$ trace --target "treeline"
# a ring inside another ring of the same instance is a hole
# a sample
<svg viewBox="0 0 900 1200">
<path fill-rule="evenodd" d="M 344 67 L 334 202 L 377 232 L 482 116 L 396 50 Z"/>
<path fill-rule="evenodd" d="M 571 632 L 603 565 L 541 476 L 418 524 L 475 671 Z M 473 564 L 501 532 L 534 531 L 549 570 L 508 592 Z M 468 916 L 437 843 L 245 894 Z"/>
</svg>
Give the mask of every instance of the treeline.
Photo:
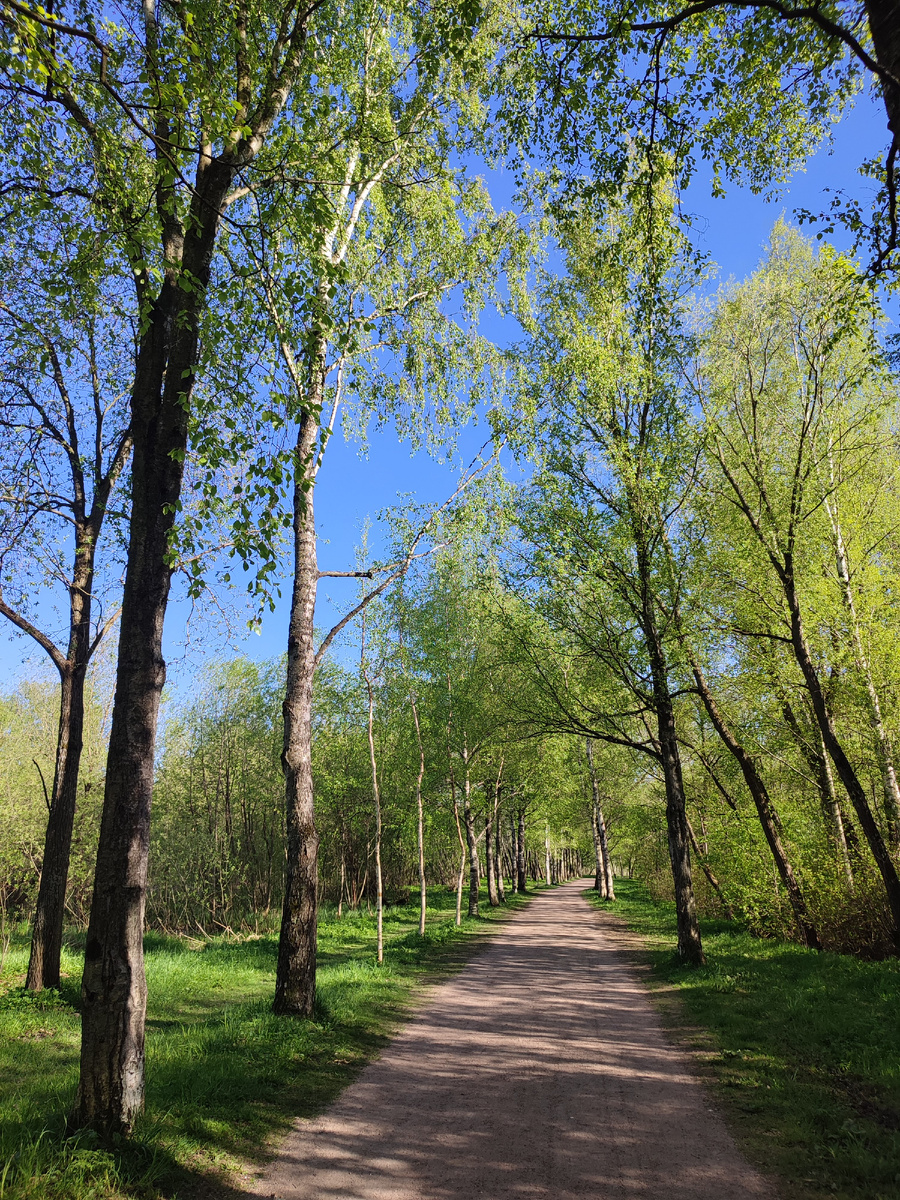
<svg viewBox="0 0 900 1200">
<path fill-rule="evenodd" d="M 530 880 L 545 881 L 549 854 L 551 881 L 574 875 L 593 852 L 585 836 L 591 796 L 584 769 L 560 745 L 509 745 L 500 700 L 483 710 L 471 674 L 456 678 L 457 713 L 451 710 L 446 678 L 417 675 L 414 697 L 426 766 L 419 781 L 420 747 L 403 677 L 388 677 L 389 664 L 382 663 L 375 698 L 373 730 L 381 814 L 380 856 L 384 904 L 419 902 L 418 795 L 423 799 L 423 871 L 426 883 L 459 891 L 462 913 L 477 914 L 480 889 L 494 906 L 519 886 L 518 845 L 523 830 L 523 868 Z M 283 661 L 264 666 L 239 660 L 208 667 L 192 702 L 172 712 L 166 724 L 163 751 L 155 785 L 154 834 L 147 921 L 164 930 L 273 925 L 281 905 L 285 850 L 281 754 Z M 377 906 L 376 823 L 366 689 L 358 671 L 330 664 L 317 676 L 313 754 L 319 848 L 319 900 L 341 910 Z"/>
<path fill-rule="evenodd" d="M 408 605 L 404 629 L 390 628 L 388 610 L 382 607 L 373 693 L 373 732 L 382 826 L 379 844 L 384 904 L 409 903 L 419 897 L 418 798 L 422 803 L 424 881 L 457 892 L 459 914 L 477 915 L 480 892 L 494 905 L 533 882 L 558 882 L 594 868 L 590 836 L 591 786 L 584 752 L 565 738 L 516 740 L 488 642 L 478 646 L 477 595 L 470 593 L 467 612 L 453 612 L 445 582 L 459 564 L 449 564 L 429 581 L 431 595 L 415 609 Z M 282 901 L 285 855 L 283 744 L 284 660 L 266 664 L 239 659 L 209 664 L 186 697 L 169 701 L 154 789 L 153 839 L 146 919 L 149 927 L 172 933 L 274 927 Z M 313 762 L 319 839 L 318 901 L 340 909 L 377 908 L 376 824 L 366 685 L 358 670 L 329 663 L 317 674 L 314 708 Z M 49 682 L 31 682 L 3 700 L 0 758 L 3 768 L 3 852 L 0 894 L 6 920 L 29 919 L 37 896 L 47 810 L 42 782 L 52 769 L 59 691 Z M 102 706 L 89 694 L 82 784 L 67 891 L 67 924 L 84 927 L 89 909 L 106 736 Z M 439 618 L 444 630 L 439 661 L 427 661 L 423 647 Z"/>
<path fill-rule="evenodd" d="M 558 227 L 568 273 L 544 281 L 526 346 L 529 379 L 515 437 L 538 465 L 532 484 L 515 503 L 506 575 L 520 607 L 508 606 L 510 637 L 533 670 L 542 703 L 522 708 L 526 725 L 597 736 L 625 755 L 632 775 L 631 795 L 616 791 L 617 835 L 640 874 L 675 892 L 682 955 L 702 958 L 693 881 L 708 908 L 739 914 L 761 933 L 796 937 L 808 944 L 881 957 L 900 948 L 898 740 L 898 385 L 881 336 L 885 317 L 850 261 L 779 224 L 757 273 L 700 307 L 662 196 L 654 212 L 623 206 L 603 227 L 587 215 Z M 655 815 L 665 802 L 665 832 Z"/>
<path fill-rule="evenodd" d="M 154 852 L 150 862 L 149 923 L 172 931 L 272 924 L 280 907 L 284 857 L 281 692 L 283 663 L 263 668 L 244 659 L 208 667 L 198 699 L 168 722 L 156 787 Z M 424 802 L 424 874 L 427 885 L 461 890 L 463 913 L 478 913 L 479 888 L 494 906 L 519 887 L 518 844 L 523 829 L 522 869 L 530 881 L 546 881 L 548 857 L 552 883 L 593 866 L 586 830 L 590 799 L 583 770 L 550 748 L 500 745 L 477 745 L 467 765 L 453 741 L 459 734 L 450 727 L 451 747 L 445 746 L 447 708 L 443 696 L 416 696 L 427 763 L 420 787 Z M 316 784 L 320 901 L 340 909 L 377 906 L 376 828 L 365 692 L 357 673 L 331 666 L 317 684 L 313 771 Z M 388 684 L 379 689 L 374 733 L 382 825 L 379 847 L 384 905 L 419 902 L 418 792 L 419 748 L 408 700 L 396 708 Z M 469 856 L 467 821 L 472 825 L 474 853 Z"/>
</svg>

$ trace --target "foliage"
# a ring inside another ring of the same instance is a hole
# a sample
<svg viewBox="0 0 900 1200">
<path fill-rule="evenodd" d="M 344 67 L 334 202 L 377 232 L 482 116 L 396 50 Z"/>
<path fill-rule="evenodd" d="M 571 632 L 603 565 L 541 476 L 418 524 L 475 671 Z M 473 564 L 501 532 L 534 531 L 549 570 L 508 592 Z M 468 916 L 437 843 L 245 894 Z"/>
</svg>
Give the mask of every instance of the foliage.
<svg viewBox="0 0 900 1200">
<path fill-rule="evenodd" d="M 47 796 L 52 786 L 59 707 L 59 684 L 44 678 L 24 682 L 16 692 L 0 697 L 0 826 L 4 832 L 0 844 L 0 906 L 9 919 L 18 920 L 30 915 L 37 892 L 47 816 Z M 71 919 L 79 924 L 87 920 L 94 865 L 97 826 L 101 797 L 107 730 L 107 711 L 100 697 L 87 689 L 85 740 L 78 811 L 74 834 L 67 905 Z"/>
</svg>

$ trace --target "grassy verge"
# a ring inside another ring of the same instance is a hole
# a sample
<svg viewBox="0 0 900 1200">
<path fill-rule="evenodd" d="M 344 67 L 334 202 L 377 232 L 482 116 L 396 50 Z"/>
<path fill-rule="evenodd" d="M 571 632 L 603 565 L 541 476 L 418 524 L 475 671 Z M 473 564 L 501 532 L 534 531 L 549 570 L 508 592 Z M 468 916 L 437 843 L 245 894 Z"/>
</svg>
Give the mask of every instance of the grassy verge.
<svg viewBox="0 0 900 1200">
<path fill-rule="evenodd" d="M 784 1181 L 783 1194 L 791 1200 L 826 1196 L 852 1200 L 896 1200 L 900 1195 L 900 964 L 896 961 L 873 963 L 831 953 L 818 954 L 793 944 L 757 939 L 731 921 L 702 921 L 702 932 L 709 965 L 700 969 L 684 968 L 674 959 L 675 919 L 673 906 L 654 904 L 639 883 L 617 880 L 617 901 L 612 904 L 593 898 L 597 906 L 619 914 L 642 939 L 650 984 L 671 1025 L 690 1025 L 679 1034 L 699 1050 L 704 1073 L 718 1093 L 733 1129 L 750 1157 Z"/>
<path fill-rule="evenodd" d="M 453 969 L 475 950 L 474 936 L 486 932 L 493 921 L 526 901 L 512 896 L 505 907 L 454 928 L 455 897 L 438 889 L 429 896 L 429 922 L 424 940 L 418 937 L 416 907 L 390 909 L 385 918 L 386 963 L 375 964 L 375 917 L 365 913 L 325 914 L 320 927 L 317 1013 L 311 1021 L 274 1016 L 270 1010 L 277 950 L 277 936 L 225 937 L 206 940 L 149 935 L 145 941 L 148 987 L 146 1110 L 130 1143 L 106 1149 L 88 1135 L 66 1139 L 63 1126 L 77 1080 L 80 1022 L 77 1010 L 81 965 L 77 939 L 65 950 L 63 989 L 32 996 L 21 990 L 28 950 L 25 933 L 12 945 L 0 988 L 0 1200 L 108 1200 L 237 1196 L 233 1174 L 263 1161 L 295 1116 L 320 1112 L 384 1044 L 406 1012 L 421 980 Z"/>
</svg>

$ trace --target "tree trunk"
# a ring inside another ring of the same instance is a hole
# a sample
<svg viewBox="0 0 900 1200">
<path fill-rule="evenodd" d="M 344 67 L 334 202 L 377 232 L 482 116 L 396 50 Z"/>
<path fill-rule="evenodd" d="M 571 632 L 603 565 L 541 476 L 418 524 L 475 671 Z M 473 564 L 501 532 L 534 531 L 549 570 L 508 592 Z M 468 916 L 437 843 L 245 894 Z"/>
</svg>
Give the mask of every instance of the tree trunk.
<svg viewBox="0 0 900 1200">
<path fill-rule="evenodd" d="M 900 88 L 895 81 L 900 79 L 900 23 L 898 19 L 896 6 L 888 0 L 866 0 L 865 6 L 876 59 L 879 65 L 887 71 L 892 78 L 881 81 L 882 94 L 888 119 L 888 126 L 895 138 L 900 134 Z"/>
<path fill-rule="evenodd" d="M 852 891 L 854 887 L 854 878 L 842 813 L 840 808 L 831 764 L 820 732 L 818 757 L 822 765 L 822 781 L 829 814 L 832 824 L 842 869 L 849 889 Z"/>
<path fill-rule="evenodd" d="M 678 955 L 686 961 L 700 965 L 705 961 L 693 893 L 685 799 L 672 705 L 666 697 L 657 697 L 657 716 L 662 763 L 667 797 L 666 818 L 670 859 L 674 884 L 678 932 Z"/>
<path fill-rule="evenodd" d="M 835 543 L 837 572 L 850 624 L 856 666 L 864 680 L 869 709 L 876 745 L 876 755 L 882 775 L 889 840 L 895 849 L 900 845 L 900 793 L 891 745 L 883 718 L 880 700 L 863 642 L 851 585 L 849 566 L 841 527 L 835 505 L 826 501 L 825 506 L 831 522 Z"/>
<path fill-rule="evenodd" d="M 30 956 L 25 986 L 32 991 L 59 987 L 61 954 L 67 884 L 83 737 L 86 660 L 82 659 L 81 667 L 73 666 L 72 654 L 61 671 L 60 706 L 55 771 L 46 831 L 39 889 L 32 935 Z"/>
<path fill-rule="evenodd" d="M 363 672 L 368 695 L 368 739 L 375 811 L 375 851 L 376 887 L 377 963 L 383 963 L 383 881 L 381 855 L 382 829 L 381 803 L 374 735 L 374 698 L 371 680 L 363 664 Z M 365 635 L 363 626 L 363 652 L 364 656 Z"/>
<path fill-rule="evenodd" d="M 598 805 L 597 812 L 597 818 L 600 840 L 602 861 L 605 874 L 605 896 L 611 901 L 615 901 L 614 873 L 613 866 L 608 844 L 607 831 L 602 807 Z"/>
<path fill-rule="evenodd" d="M 485 841 L 486 873 L 489 903 L 491 907 L 498 907 L 500 902 L 498 893 L 496 877 L 496 866 L 493 841 L 493 813 L 489 807 L 486 812 L 485 823 Z"/>
<path fill-rule="evenodd" d="M 420 894 L 419 937 L 424 937 L 426 920 L 427 898 L 425 867 L 424 826 L 424 816 L 422 787 L 425 771 L 425 756 L 417 704 L 412 692 L 410 692 L 410 701 L 412 709 L 419 752 L 419 767 L 416 784 L 417 822 L 417 841 Z"/>
<path fill-rule="evenodd" d="M 601 841 L 599 811 L 600 813 L 599 790 L 593 757 L 592 738 L 586 737 L 586 749 L 592 792 L 591 821 L 595 852 L 595 876 L 594 889 L 604 898 L 608 898 L 607 878 Z"/>
<path fill-rule="evenodd" d="M 546 886 L 550 886 L 552 882 L 550 853 L 549 844 L 549 827 L 545 825 L 545 880 Z"/>
<path fill-rule="evenodd" d="M 465 769 L 463 817 L 468 848 L 469 864 L 469 885 L 468 916 L 476 918 L 479 914 L 479 867 L 477 839 L 474 827 L 474 817 L 471 806 L 471 789 L 467 751 L 463 751 Z"/>
<path fill-rule="evenodd" d="M 506 901 L 503 857 L 502 812 L 500 805 L 500 791 L 498 787 L 497 796 L 497 803 L 495 811 L 495 838 L 494 842 L 495 858 L 495 873 L 497 884 L 498 900 L 504 905 Z"/>
<path fill-rule="evenodd" d="M 494 835 L 493 844 L 494 875 L 497 879 L 497 895 L 501 905 L 506 903 L 506 883 L 503 877 L 503 819 L 502 792 L 498 783 L 496 793 L 494 793 L 493 818 Z"/>
<path fill-rule="evenodd" d="M 786 696 L 779 691 L 783 717 L 803 757 L 813 774 L 820 797 L 821 807 L 826 820 L 831 825 L 842 869 L 849 888 L 853 890 L 854 880 L 843 816 L 840 809 L 830 761 L 817 725 L 817 747 L 812 746 L 801 727 L 798 719 Z"/>
<path fill-rule="evenodd" d="M 778 873 L 788 895 L 794 916 L 806 945 L 818 951 L 822 947 L 799 884 L 780 838 L 779 821 L 766 788 L 753 760 L 731 730 L 713 698 L 704 675 L 697 662 L 691 659 L 692 670 L 702 702 L 719 737 L 738 763 L 757 810 L 758 816 Z"/>
<path fill-rule="evenodd" d="M 792 648 L 808 689 L 825 746 L 853 806 L 883 881 L 893 921 L 891 935 L 896 949 L 900 952 L 900 882 L 895 865 L 871 810 L 864 790 L 848 757 L 840 743 L 821 683 L 806 642 L 799 602 L 794 582 L 792 559 L 786 556 L 784 567 L 779 573 L 790 616 Z"/>
<path fill-rule="evenodd" d="M 642 626 L 651 666 L 654 706 L 656 711 L 660 760 L 664 776 L 666 796 L 666 820 L 669 854 L 673 878 L 678 932 L 677 953 L 684 961 L 697 965 L 705 963 L 693 890 L 685 798 L 674 713 L 669 690 L 667 662 L 654 618 L 647 582 L 649 574 L 643 555 L 639 554 L 640 571 L 644 593 Z"/>
<path fill-rule="evenodd" d="M 228 150 L 226 158 L 201 159 L 186 228 L 163 230 L 163 245 L 168 267 L 139 344 L 131 399 L 133 448 L 130 533 L 121 613 L 119 650 L 104 799 L 82 986 L 82 1036 L 80 1082 L 70 1126 L 91 1127 L 106 1135 L 129 1132 L 143 1104 L 146 991 L 142 940 L 147 881 L 150 815 L 159 702 L 165 678 L 162 637 L 171 578 L 170 541 L 181 493 L 191 397 L 199 354 L 199 323 L 206 306 L 212 258 L 227 193 L 237 169 L 250 161 L 262 139 Z"/>
<path fill-rule="evenodd" d="M 517 891 L 523 895 L 527 889 L 526 862 L 525 837 L 525 813 L 524 808 L 520 808 L 518 816 L 517 857 L 516 867 L 517 881 Z"/>
<path fill-rule="evenodd" d="M 96 546 L 101 532 L 109 496 L 127 460 L 131 435 L 124 433 L 106 475 L 96 479 L 90 515 L 79 510 L 82 487 L 76 488 L 76 535 L 69 610 L 69 638 L 65 661 L 53 656 L 60 675 L 60 703 L 55 766 L 28 970 L 25 985 L 31 991 L 60 987 L 60 965 L 67 884 L 83 742 L 84 696 L 88 664 L 101 639 L 100 633 L 92 645 L 91 628 Z"/>
<path fill-rule="evenodd" d="M 728 920 L 734 920 L 734 911 L 726 899 L 717 878 L 709 866 L 698 842 L 693 828 L 688 817 L 688 830 L 692 846 L 700 862 L 701 867 L 707 879 L 717 896 Z"/>
<path fill-rule="evenodd" d="M 147 882 L 150 818 L 158 708 L 165 675 L 161 638 L 170 584 L 169 541 L 181 488 L 183 456 L 188 435 L 185 398 L 196 358 L 196 326 L 179 328 L 175 284 L 167 281 L 141 347 L 132 403 L 134 438 L 131 526 L 122 609 L 118 663 L 102 816 L 82 986 L 82 1042 L 80 1079 L 72 1126 L 91 1126 L 103 1135 L 129 1132 L 143 1104 L 146 990 L 142 941 Z M 166 354 L 170 323 L 176 329 L 177 352 Z"/>
<path fill-rule="evenodd" d="M 518 891 L 518 827 L 515 813 L 510 812 L 510 822 L 511 838 L 509 850 L 510 860 L 510 882 L 511 892 L 515 895 Z"/>
<path fill-rule="evenodd" d="M 297 434 L 294 494 L 294 575 L 289 623 L 282 765 L 285 777 L 286 817 L 285 883 L 273 1012 L 308 1017 L 313 1014 L 316 981 L 318 836 L 315 825 L 312 761 L 312 711 L 315 664 L 314 621 L 318 575 L 313 497 L 313 488 L 308 486 L 308 474 L 318 426 L 310 410 L 301 416 Z"/>
<path fill-rule="evenodd" d="M 459 809 L 454 776 L 451 769 L 451 795 L 454 815 L 460 849 L 460 866 L 457 879 L 456 896 L 455 924 L 458 928 L 461 924 L 461 914 L 463 890 L 467 853 L 460 820 Z"/>
</svg>

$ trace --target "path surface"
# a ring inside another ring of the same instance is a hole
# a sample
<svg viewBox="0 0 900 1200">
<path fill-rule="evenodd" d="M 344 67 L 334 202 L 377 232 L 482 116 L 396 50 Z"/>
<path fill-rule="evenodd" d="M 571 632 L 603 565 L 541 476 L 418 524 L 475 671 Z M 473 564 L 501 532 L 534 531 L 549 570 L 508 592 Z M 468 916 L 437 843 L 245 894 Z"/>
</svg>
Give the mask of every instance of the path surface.
<svg viewBox="0 0 900 1200">
<path fill-rule="evenodd" d="M 256 1187 L 256 1194 L 290 1200 L 576 1200 L 773 1200 L 774 1192 L 741 1156 L 680 1052 L 667 1041 L 643 988 L 601 927 L 601 919 L 580 894 L 586 883 L 578 881 L 537 897 L 502 927 L 486 948 L 453 979 L 437 986 L 419 1014 L 321 1118 L 299 1122 L 277 1161 Z"/>
</svg>

